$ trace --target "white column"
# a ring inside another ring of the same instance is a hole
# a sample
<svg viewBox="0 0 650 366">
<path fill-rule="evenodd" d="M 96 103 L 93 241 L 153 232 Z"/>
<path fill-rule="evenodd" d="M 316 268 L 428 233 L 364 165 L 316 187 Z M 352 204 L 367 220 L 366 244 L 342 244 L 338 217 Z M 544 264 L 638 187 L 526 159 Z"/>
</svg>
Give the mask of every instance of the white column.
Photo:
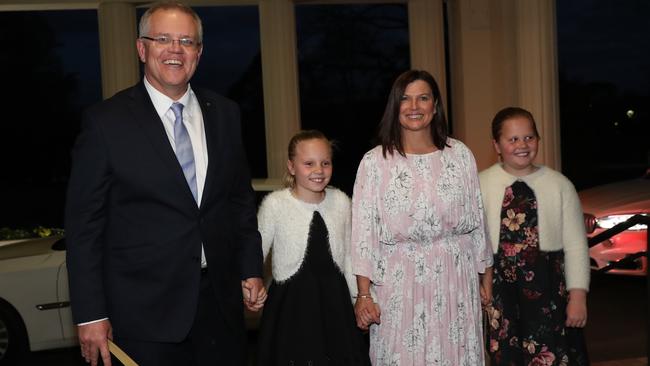
<svg viewBox="0 0 650 366">
<path fill-rule="evenodd" d="M 261 52 L 265 114 L 267 163 L 268 175 L 269 180 L 278 180 L 283 176 L 286 170 L 286 147 L 291 136 L 300 130 L 300 120 L 298 82 L 298 75 L 295 27 L 294 2 L 287 0 L 261 0 L 259 4 Z"/>
<path fill-rule="evenodd" d="M 134 4 L 119 2 L 104 2 L 99 4 L 98 11 L 98 20 L 100 44 L 102 86 L 103 98 L 108 98 L 118 91 L 133 85 L 139 81 L 139 63 L 135 44 L 137 36 L 136 13 Z"/>
<path fill-rule="evenodd" d="M 453 112 L 453 133 L 471 149 L 475 156 L 479 170 L 483 169 L 494 163 L 496 156 L 492 147 L 490 133 L 490 121 L 496 110 L 504 104 L 503 91 L 510 89 L 500 74 L 494 72 L 495 67 L 500 67 L 500 57 L 499 40 L 494 40 L 495 26 L 492 17 L 499 2 L 490 0 L 458 0 L 447 3 L 449 14 L 451 86 L 451 105 Z"/>
<path fill-rule="evenodd" d="M 446 92 L 446 73 L 444 39 L 443 0 L 408 0 L 409 42 L 410 46 L 411 68 L 425 70 L 432 74 L 438 83 L 441 90 L 444 103 L 448 103 Z"/>
<path fill-rule="evenodd" d="M 561 152 L 559 110 L 559 98 L 555 10 L 555 2 L 547 0 L 528 0 L 516 2 L 516 15 L 518 60 L 519 104 L 530 111 L 536 119 L 538 130 L 541 136 L 540 146 L 537 161 L 557 170 L 561 170 Z"/>
<path fill-rule="evenodd" d="M 537 162 L 559 170 L 561 153 L 559 134 L 558 79 L 556 60 L 555 0 L 457 0 L 448 3 L 450 8 L 451 58 L 451 74 L 452 106 L 454 113 L 454 134 L 466 143 L 474 152 L 479 169 L 484 169 L 498 160 L 491 143 L 491 120 L 498 110 L 508 106 L 518 106 L 528 109 L 535 116 L 539 131 L 542 136 Z"/>
</svg>

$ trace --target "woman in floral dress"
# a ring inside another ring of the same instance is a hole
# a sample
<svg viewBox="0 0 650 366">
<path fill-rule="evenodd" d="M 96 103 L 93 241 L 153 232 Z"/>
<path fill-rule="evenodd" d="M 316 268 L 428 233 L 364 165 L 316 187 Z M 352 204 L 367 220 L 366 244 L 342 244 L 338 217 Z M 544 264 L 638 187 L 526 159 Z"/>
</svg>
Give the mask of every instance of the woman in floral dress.
<svg viewBox="0 0 650 366">
<path fill-rule="evenodd" d="M 503 161 L 480 173 L 480 179 L 486 207 L 488 227 L 495 251 L 494 282 L 494 304 L 488 307 L 490 322 L 488 347 L 492 365 L 540 366 L 545 365 L 588 365 L 588 360 L 584 339 L 580 328 L 585 326 L 587 317 L 586 298 L 589 281 L 588 253 L 581 206 L 572 184 L 560 173 L 543 166 L 532 164 L 537 154 L 539 137 L 532 115 L 524 109 L 509 107 L 496 114 L 492 126 L 494 146 Z"/>
<path fill-rule="evenodd" d="M 448 137 L 439 89 L 433 77 L 425 71 L 408 71 L 395 80 L 379 130 L 380 145 L 365 154 L 359 166 L 354 190 L 352 216 L 352 271 L 357 275 L 358 293 L 355 305 L 358 327 L 370 329 L 370 355 L 373 365 L 420 366 L 427 365 L 472 366 L 484 364 L 481 324 L 481 300 L 488 301 L 491 296 L 491 272 L 492 256 L 486 241 L 482 203 L 474 158 L 468 148 L 459 141 Z M 478 273 L 486 273 L 481 281 Z"/>
</svg>

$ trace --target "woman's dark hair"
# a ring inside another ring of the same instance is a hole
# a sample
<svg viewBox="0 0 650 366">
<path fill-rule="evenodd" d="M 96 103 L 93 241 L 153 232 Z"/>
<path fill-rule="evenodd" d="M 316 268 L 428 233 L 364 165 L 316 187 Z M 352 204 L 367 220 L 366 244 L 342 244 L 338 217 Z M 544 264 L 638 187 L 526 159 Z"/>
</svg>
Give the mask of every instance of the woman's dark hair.
<svg viewBox="0 0 650 366">
<path fill-rule="evenodd" d="M 521 117 L 525 118 L 531 121 L 533 130 L 537 138 L 540 138 L 533 115 L 528 111 L 522 108 L 518 107 L 506 107 L 498 112 L 495 116 L 492 121 L 492 136 L 495 141 L 498 141 L 501 135 L 503 123 L 507 120 L 512 118 Z"/>
<path fill-rule="evenodd" d="M 448 132 L 446 119 L 439 87 L 433 76 L 426 71 L 422 70 L 410 70 L 401 74 L 395 81 L 391 89 L 383 116 L 379 125 L 378 132 L 378 141 L 382 146 L 383 157 L 386 157 L 387 150 L 392 155 L 394 150 L 398 151 L 400 155 L 405 156 L 402 141 L 402 129 L 399 121 L 400 105 L 407 86 L 414 81 L 421 80 L 427 83 L 431 89 L 434 102 L 435 113 L 431 122 L 431 132 L 433 143 L 439 150 L 443 150 L 447 145 Z"/>
</svg>

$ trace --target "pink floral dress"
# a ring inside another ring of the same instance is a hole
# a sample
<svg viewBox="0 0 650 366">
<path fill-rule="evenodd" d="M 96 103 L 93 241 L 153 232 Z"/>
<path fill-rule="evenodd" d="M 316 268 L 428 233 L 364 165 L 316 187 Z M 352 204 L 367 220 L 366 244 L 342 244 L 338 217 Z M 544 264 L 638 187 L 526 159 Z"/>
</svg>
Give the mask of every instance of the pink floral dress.
<svg viewBox="0 0 650 366">
<path fill-rule="evenodd" d="M 381 145 L 366 153 L 359 166 L 353 195 L 352 242 L 352 259 L 353 273 L 370 278 L 375 298 L 381 309 L 381 324 L 370 326 L 370 353 L 372 365 L 417 366 L 432 365 L 471 366 L 484 365 L 484 352 L 481 323 L 478 274 L 492 264 L 491 249 L 486 240 L 482 203 L 474 158 L 468 148 L 457 140 L 449 139 L 449 147 L 429 154 L 401 156 L 398 152 L 383 158 Z"/>
</svg>

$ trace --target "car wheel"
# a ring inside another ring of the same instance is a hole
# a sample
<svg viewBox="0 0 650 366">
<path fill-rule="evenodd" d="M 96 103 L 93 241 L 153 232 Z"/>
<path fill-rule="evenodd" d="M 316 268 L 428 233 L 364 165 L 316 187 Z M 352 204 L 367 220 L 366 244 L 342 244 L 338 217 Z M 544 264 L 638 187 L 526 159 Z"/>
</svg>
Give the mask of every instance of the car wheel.
<svg viewBox="0 0 650 366">
<path fill-rule="evenodd" d="M 12 364 L 22 355 L 28 350 L 28 342 L 25 327 L 17 312 L 8 304 L 0 300 L 0 365 L 7 365 Z"/>
</svg>

